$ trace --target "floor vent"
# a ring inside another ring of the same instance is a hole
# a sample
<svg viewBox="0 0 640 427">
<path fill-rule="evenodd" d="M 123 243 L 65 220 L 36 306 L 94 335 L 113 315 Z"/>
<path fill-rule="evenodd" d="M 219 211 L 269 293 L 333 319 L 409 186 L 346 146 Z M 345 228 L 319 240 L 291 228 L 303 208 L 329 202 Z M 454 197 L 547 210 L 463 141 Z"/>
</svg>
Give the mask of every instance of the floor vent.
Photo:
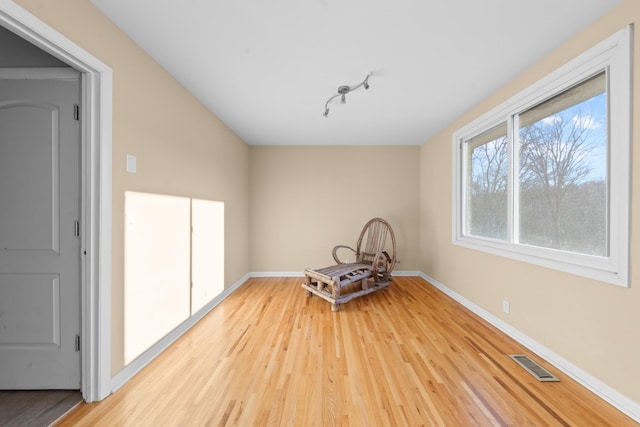
<svg viewBox="0 0 640 427">
<path fill-rule="evenodd" d="M 540 381 L 560 381 L 559 379 L 549 372 L 526 355 L 520 355 L 509 355 L 510 359 L 511 358 Z"/>
</svg>

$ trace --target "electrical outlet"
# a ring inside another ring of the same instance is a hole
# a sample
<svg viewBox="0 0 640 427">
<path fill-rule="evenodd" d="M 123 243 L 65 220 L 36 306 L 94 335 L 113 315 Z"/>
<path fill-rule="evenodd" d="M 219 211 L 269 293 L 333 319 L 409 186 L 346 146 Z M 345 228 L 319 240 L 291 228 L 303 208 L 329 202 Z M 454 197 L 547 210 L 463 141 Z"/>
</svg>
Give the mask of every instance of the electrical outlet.
<svg viewBox="0 0 640 427">
<path fill-rule="evenodd" d="M 508 314 L 510 311 L 510 304 L 508 300 L 503 300 L 502 304 L 502 308 L 503 312 Z"/>
</svg>

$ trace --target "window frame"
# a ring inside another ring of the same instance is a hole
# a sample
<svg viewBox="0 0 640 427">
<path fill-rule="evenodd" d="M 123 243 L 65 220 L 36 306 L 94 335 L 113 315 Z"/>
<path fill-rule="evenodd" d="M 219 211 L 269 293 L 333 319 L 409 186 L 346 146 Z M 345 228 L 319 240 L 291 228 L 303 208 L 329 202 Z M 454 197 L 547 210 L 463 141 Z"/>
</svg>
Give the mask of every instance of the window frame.
<svg viewBox="0 0 640 427">
<path fill-rule="evenodd" d="M 452 243 L 457 245 L 625 287 L 629 287 L 629 234 L 631 175 L 631 45 L 633 28 L 630 24 L 604 40 L 532 85 L 455 132 L 452 137 L 453 179 L 453 212 Z M 607 89 L 608 163 L 608 256 L 595 256 L 527 245 L 516 242 L 518 208 L 515 204 L 515 194 L 518 190 L 518 173 L 515 169 L 514 158 L 517 154 L 514 142 L 514 118 L 519 114 L 559 94 L 599 73 L 606 69 Z M 465 234 L 466 214 L 466 183 L 467 153 L 465 142 L 506 121 L 510 139 L 508 152 L 507 215 L 507 237 L 506 241 Z"/>
</svg>

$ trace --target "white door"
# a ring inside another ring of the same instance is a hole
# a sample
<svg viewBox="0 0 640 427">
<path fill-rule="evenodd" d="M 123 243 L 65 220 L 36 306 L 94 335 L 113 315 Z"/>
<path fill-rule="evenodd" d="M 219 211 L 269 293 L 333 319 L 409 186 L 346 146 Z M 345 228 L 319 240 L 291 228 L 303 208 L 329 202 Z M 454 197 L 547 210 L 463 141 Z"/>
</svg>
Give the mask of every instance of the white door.
<svg viewBox="0 0 640 427">
<path fill-rule="evenodd" d="M 76 119 L 74 106 L 80 102 L 80 77 L 63 74 L 64 78 L 42 78 L 41 71 L 36 79 L 0 79 L 0 389 L 80 389 L 80 353 L 76 346 L 80 328 L 80 240 L 76 232 L 80 209 L 79 187 L 80 151 L 80 124 Z"/>
</svg>

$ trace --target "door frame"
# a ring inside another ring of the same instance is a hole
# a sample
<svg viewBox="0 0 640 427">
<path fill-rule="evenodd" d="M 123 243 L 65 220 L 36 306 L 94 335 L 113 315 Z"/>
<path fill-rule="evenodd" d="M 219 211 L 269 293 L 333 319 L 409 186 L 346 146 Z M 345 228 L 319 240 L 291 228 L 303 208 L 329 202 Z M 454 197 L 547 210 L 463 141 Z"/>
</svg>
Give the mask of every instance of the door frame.
<svg viewBox="0 0 640 427">
<path fill-rule="evenodd" d="M 111 263 L 112 227 L 112 69 L 30 13 L 10 0 L 0 0 L 0 25 L 6 28 L 77 70 L 81 73 L 81 171 L 80 175 L 81 221 L 81 270 L 80 274 L 81 298 L 81 390 L 84 401 L 91 402 L 104 399 L 111 393 Z"/>
</svg>

